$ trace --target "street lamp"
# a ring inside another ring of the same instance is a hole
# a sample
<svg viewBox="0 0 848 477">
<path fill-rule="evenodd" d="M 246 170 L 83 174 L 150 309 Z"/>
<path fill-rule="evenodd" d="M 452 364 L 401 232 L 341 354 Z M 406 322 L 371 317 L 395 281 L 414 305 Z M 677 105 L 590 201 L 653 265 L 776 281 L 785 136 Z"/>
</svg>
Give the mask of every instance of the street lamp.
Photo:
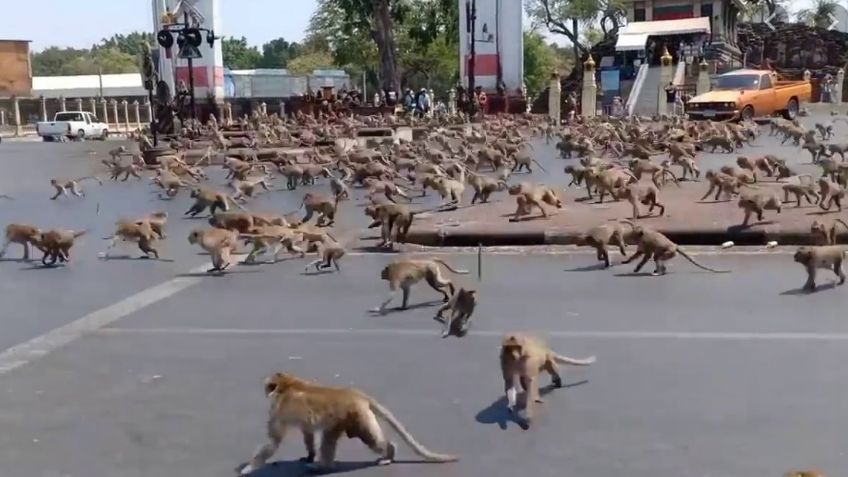
<svg viewBox="0 0 848 477">
<path fill-rule="evenodd" d="M 203 41 L 201 32 L 206 32 L 206 41 L 211 48 L 216 38 L 213 30 L 194 26 L 189 21 L 189 11 L 183 11 L 183 23 L 175 22 L 164 24 L 162 29 L 157 34 L 157 41 L 160 46 L 166 49 L 170 49 L 174 44 L 174 40 L 173 33 L 177 34 L 176 42 L 179 47 L 178 57 L 182 58 L 187 60 L 189 75 L 189 88 L 191 112 L 192 119 L 196 119 L 196 107 L 194 85 L 193 59 L 203 58 L 198 48 Z"/>
</svg>

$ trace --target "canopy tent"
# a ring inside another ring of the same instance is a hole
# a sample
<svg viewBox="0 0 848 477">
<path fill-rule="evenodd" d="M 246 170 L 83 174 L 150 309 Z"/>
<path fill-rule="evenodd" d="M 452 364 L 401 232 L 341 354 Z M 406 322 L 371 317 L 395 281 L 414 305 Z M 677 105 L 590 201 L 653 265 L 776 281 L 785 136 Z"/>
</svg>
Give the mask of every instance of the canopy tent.
<svg viewBox="0 0 848 477">
<path fill-rule="evenodd" d="M 616 44 L 616 51 L 636 51 L 645 49 L 647 41 L 649 35 L 647 33 L 627 34 L 623 34 L 619 33 Z"/>
</svg>

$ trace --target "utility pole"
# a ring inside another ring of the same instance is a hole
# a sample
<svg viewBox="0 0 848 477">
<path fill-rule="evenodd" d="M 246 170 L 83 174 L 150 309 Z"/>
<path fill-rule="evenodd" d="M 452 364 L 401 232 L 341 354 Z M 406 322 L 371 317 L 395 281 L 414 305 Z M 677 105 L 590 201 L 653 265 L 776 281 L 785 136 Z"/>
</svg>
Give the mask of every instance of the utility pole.
<svg viewBox="0 0 848 477">
<path fill-rule="evenodd" d="M 476 0 L 466 0 L 466 29 L 470 36 L 469 40 L 470 52 L 470 57 L 468 63 L 468 89 L 469 99 L 473 95 L 475 88 L 475 74 L 476 52 L 476 38 L 475 34 L 476 30 Z"/>
<path fill-rule="evenodd" d="M 187 59 L 189 82 L 190 104 L 191 111 L 191 115 L 192 119 L 196 119 L 197 115 L 196 109 L 195 94 L 194 78 L 193 67 L 193 60 L 190 55 Z M 189 16 L 187 8 L 184 12 L 184 32 L 188 29 L 189 25 Z"/>
</svg>

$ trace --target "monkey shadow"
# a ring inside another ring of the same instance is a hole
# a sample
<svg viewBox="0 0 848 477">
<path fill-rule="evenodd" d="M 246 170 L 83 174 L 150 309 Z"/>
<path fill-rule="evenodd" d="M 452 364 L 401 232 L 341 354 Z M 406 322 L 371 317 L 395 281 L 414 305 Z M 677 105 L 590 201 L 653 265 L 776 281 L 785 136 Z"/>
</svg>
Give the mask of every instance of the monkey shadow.
<svg viewBox="0 0 848 477">
<path fill-rule="evenodd" d="M 475 420 L 481 424 L 497 424 L 501 430 L 507 430 L 509 422 L 515 423 L 525 431 L 529 428 L 528 423 L 523 418 L 519 417 L 519 412 L 510 412 L 507 407 L 507 400 L 505 396 L 501 395 L 497 400 L 481 411 L 475 416 Z M 539 389 L 539 393 L 540 397 L 544 397 L 557 389 L 551 383 Z M 590 381 L 582 380 L 573 383 L 565 384 L 559 389 L 566 389 L 586 384 Z M 524 401 L 523 403 L 524 395 L 519 400 L 519 409 L 523 409 Z"/>
<path fill-rule="evenodd" d="M 207 220 L 212 217 L 212 215 L 206 216 L 196 215 L 198 216 L 184 216 L 183 215 L 182 220 Z"/>
<path fill-rule="evenodd" d="M 295 477 L 321 475 L 332 475 L 358 471 L 377 466 L 375 462 L 361 461 L 336 461 L 333 471 L 315 471 L 310 469 L 307 464 L 298 460 L 293 461 L 279 461 L 271 462 L 247 475 L 250 477 Z M 235 469 L 241 469 L 246 463 L 240 465 Z M 393 463 L 402 463 L 397 460 Z"/>
<path fill-rule="evenodd" d="M 363 246 L 354 247 L 353 250 L 358 252 L 375 253 L 400 253 L 393 248 L 385 247 L 381 247 L 377 245 L 361 245 Z M 374 237 L 374 239 L 380 239 L 380 237 Z M 363 238 L 364 241 L 367 238 Z"/>
<path fill-rule="evenodd" d="M 746 225 L 742 224 L 733 225 L 728 227 L 727 230 L 728 233 L 736 233 L 744 231 L 749 229 L 755 226 L 762 226 L 775 224 L 775 221 L 771 220 L 766 220 L 764 221 L 760 221 L 751 223 Z"/>
<path fill-rule="evenodd" d="M 833 214 L 837 214 L 841 212 L 840 210 L 836 209 L 832 210 L 820 210 L 806 213 L 805 215 L 812 216 L 819 216 Z"/>
<path fill-rule="evenodd" d="M 158 259 L 146 256 L 116 255 L 111 255 L 113 256 L 98 257 L 99 260 L 104 262 L 113 261 L 129 261 L 152 262 L 161 262 L 172 263 L 176 261 L 174 259 L 158 258 Z"/>
<path fill-rule="evenodd" d="M 233 270 L 232 268 L 228 268 L 228 269 L 221 271 L 208 272 L 204 271 L 200 272 L 192 272 L 176 274 L 175 277 L 184 278 L 193 278 L 216 277 L 223 277 L 229 275 L 241 274 L 256 273 L 261 273 L 261 270 L 257 269 L 243 270 Z"/>
<path fill-rule="evenodd" d="M 829 290 L 835 289 L 838 285 L 838 283 L 834 281 L 823 285 L 819 285 L 813 290 L 807 290 L 803 288 L 790 289 L 780 293 L 781 296 L 802 296 L 809 295 L 824 291 Z"/>
<path fill-rule="evenodd" d="M 501 217 L 510 217 L 508 222 L 527 222 L 537 220 L 550 218 L 553 214 L 549 214 L 548 217 L 541 215 L 516 218 L 515 219 L 514 214 L 502 214 Z"/>
<path fill-rule="evenodd" d="M 66 264 L 62 264 L 58 263 L 45 265 L 38 261 L 39 262 L 28 267 L 21 268 L 18 270 L 25 271 L 52 270 L 55 269 L 62 269 L 66 268 Z"/>
<path fill-rule="evenodd" d="M 715 204 L 732 202 L 732 199 L 726 199 L 722 200 L 709 200 L 711 201 L 703 200 L 697 201 L 694 203 L 699 204 Z"/>
<path fill-rule="evenodd" d="M 329 269 L 324 269 L 316 271 L 313 267 L 307 271 L 303 271 L 299 274 L 302 276 L 318 276 L 336 273 L 340 271 L 335 270 L 335 268 Z"/>
<path fill-rule="evenodd" d="M 565 272 L 579 272 L 598 271 L 606 269 L 603 262 L 599 262 L 594 264 L 585 266 L 568 269 L 564 269 Z M 612 266 L 617 265 L 614 263 L 609 264 Z"/>
<path fill-rule="evenodd" d="M 27 260 L 29 261 L 22 259 L 24 258 L 0 258 L 0 263 L 7 262 L 27 263 L 36 261 L 34 260 L 36 259 Z"/>
<path fill-rule="evenodd" d="M 388 308 L 382 313 L 378 311 L 373 310 L 369 310 L 369 314 L 376 316 L 385 316 L 402 312 L 408 311 L 412 311 L 418 309 L 437 306 L 444 304 L 444 300 L 433 300 L 414 304 L 407 306 L 407 308 L 396 307 Z"/>
<path fill-rule="evenodd" d="M 637 277 L 654 277 L 653 273 L 650 271 L 642 271 L 638 272 L 629 272 L 617 273 L 613 275 L 616 277 L 632 278 Z M 672 272 L 668 272 L 665 274 L 669 274 Z"/>
</svg>

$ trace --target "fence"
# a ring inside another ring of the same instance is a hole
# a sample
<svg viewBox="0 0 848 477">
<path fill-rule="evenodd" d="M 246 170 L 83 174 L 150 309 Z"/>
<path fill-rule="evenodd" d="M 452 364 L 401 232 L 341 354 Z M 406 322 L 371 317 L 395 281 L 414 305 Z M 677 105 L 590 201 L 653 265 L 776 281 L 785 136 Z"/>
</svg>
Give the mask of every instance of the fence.
<svg viewBox="0 0 848 477">
<path fill-rule="evenodd" d="M 0 126 L 5 128 L 12 127 L 17 134 L 22 134 L 24 128 L 31 129 L 38 121 L 50 121 L 58 112 L 67 111 L 84 111 L 91 112 L 101 121 L 109 125 L 109 131 L 113 133 L 128 132 L 139 128 L 151 121 L 152 109 L 146 99 L 140 101 L 136 98 L 111 98 L 107 100 L 100 98 L 34 98 L 15 97 L 11 98 L 0 98 Z"/>
</svg>

